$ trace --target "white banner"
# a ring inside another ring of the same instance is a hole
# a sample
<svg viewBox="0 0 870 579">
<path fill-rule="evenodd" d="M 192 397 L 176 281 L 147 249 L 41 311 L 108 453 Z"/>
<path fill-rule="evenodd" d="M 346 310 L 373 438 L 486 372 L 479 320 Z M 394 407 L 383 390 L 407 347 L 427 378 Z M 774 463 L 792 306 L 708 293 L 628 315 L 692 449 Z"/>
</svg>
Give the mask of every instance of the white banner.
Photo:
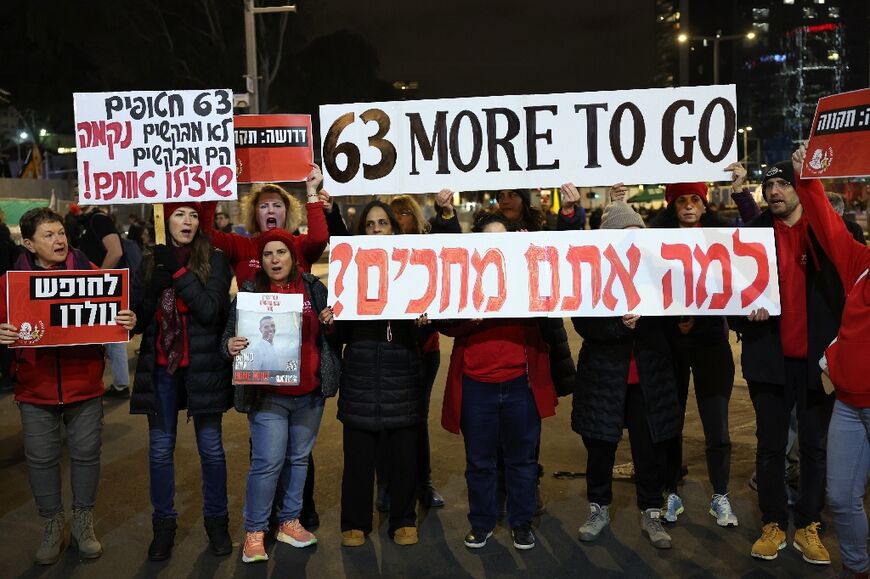
<svg viewBox="0 0 870 579">
<path fill-rule="evenodd" d="M 723 167 L 736 160 L 736 86 L 730 85 L 599 92 L 425 100 L 320 106 L 320 123 L 323 148 L 324 186 L 332 195 L 423 193 L 449 188 L 459 191 L 515 188 L 556 187 L 568 181 L 580 186 L 601 186 L 616 183 L 659 183 L 730 180 Z"/>
<path fill-rule="evenodd" d="M 89 205 L 224 200 L 237 198 L 233 133 L 232 91 L 228 89 L 215 90 L 153 91 L 74 94 L 79 190 L 79 203 Z"/>
<path fill-rule="evenodd" d="M 772 316 L 781 313 L 773 231 L 769 228 L 696 228 L 682 229 L 610 230 L 553 232 L 332 237 L 329 267 L 329 301 L 338 319 L 415 318 L 425 313 L 431 318 L 474 318 L 612 316 L 633 313 L 644 315 L 716 315 L 747 314 L 756 308 L 766 308 Z"/>
</svg>

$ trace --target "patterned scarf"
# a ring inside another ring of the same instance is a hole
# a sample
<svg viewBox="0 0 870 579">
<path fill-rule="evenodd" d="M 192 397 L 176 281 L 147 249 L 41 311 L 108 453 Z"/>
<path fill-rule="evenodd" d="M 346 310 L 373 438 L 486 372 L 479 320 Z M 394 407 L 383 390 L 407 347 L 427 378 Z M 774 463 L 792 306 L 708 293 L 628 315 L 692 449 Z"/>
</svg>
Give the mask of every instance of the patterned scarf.
<svg viewBox="0 0 870 579">
<path fill-rule="evenodd" d="M 170 287 L 162 292 L 159 300 L 158 309 L 160 313 L 160 329 L 159 334 L 162 348 L 168 359 L 166 370 L 172 376 L 182 360 L 185 350 L 184 321 L 182 315 L 178 310 L 177 303 L 177 296 L 174 288 Z M 192 249 L 188 246 L 182 247 L 172 247 L 176 257 L 182 265 L 186 267 Z"/>
</svg>

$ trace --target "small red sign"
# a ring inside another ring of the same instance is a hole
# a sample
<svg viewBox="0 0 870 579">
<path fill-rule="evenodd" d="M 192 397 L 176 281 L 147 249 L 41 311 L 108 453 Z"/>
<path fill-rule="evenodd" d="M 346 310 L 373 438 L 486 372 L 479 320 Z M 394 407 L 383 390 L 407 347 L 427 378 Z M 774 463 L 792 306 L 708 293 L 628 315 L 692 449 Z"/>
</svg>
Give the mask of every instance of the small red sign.
<svg viewBox="0 0 870 579">
<path fill-rule="evenodd" d="M 129 309 L 129 278 L 128 269 L 116 270 L 8 271 L 7 276 L 7 310 L 10 323 L 19 329 L 19 339 L 10 347 L 39 347 L 127 342 L 129 337 L 128 331 L 114 322 L 115 316 L 121 310 Z"/>
<path fill-rule="evenodd" d="M 806 156 L 801 176 L 805 178 L 829 178 L 870 176 L 870 88 L 834 95 L 820 99 L 812 125 Z"/>
<path fill-rule="evenodd" d="M 304 181 L 311 169 L 310 165 L 313 161 L 313 149 L 311 141 L 311 119 L 309 115 L 279 114 L 275 115 L 239 115 L 234 117 L 234 124 L 237 177 L 239 183 Z"/>
</svg>

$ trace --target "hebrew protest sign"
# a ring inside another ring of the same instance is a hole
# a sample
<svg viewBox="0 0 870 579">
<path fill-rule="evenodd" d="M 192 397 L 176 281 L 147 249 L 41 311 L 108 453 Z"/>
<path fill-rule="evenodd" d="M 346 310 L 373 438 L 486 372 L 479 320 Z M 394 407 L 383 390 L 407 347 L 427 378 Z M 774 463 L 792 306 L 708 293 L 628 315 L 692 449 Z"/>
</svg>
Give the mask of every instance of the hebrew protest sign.
<svg viewBox="0 0 870 579">
<path fill-rule="evenodd" d="M 445 188 L 456 190 L 495 190 L 509 188 L 555 187 L 569 181 L 579 186 L 598 186 L 616 183 L 658 183 L 730 180 L 723 167 L 736 160 L 736 86 L 730 85 L 597 92 L 425 100 L 320 106 L 320 122 L 323 151 L 324 187 L 333 195 L 433 192 Z"/>
<path fill-rule="evenodd" d="M 825 178 L 870 176 L 870 88 L 820 98 L 815 114 L 807 147 L 807 155 L 801 173 L 803 178 Z"/>
<path fill-rule="evenodd" d="M 79 190 L 80 203 L 89 205 L 224 200 L 237 199 L 233 137 L 232 90 L 154 91 L 74 94 Z"/>
<path fill-rule="evenodd" d="M 237 177 L 238 183 L 304 181 L 310 171 L 313 160 L 313 150 L 311 142 L 311 119 L 309 115 L 277 114 L 279 115 L 239 115 L 235 117 L 234 124 Z"/>
<path fill-rule="evenodd" d="M 329 268 L 329 299 L 337 319 L 415 318 L 425 313 L 431 318 L 470 318 L 612 316 L 633 313 L 644 315 L 743 315 L 763 306 L 774 316 L 780 313 L 779 289 L 773 233 L 771 228 L 695 228 L 683 229 L 613 230 L 513 233 L 332 237 Z"/>
<path fill-rule="evenodd" d="M 300 380 L 301 324 L 303 308 L 303 298 L 301 294 L 259 293 L 241 292 L 237 295 L 237 318 L 236 335 L 247 338 L 249 345 L 234 358 L 233 384 L 266 384 L 278 386 L 297 386 Z"/>
<path fill-rule="evenodd" d="M 7 272 L 7 308 L 9 323 L 19 328 L 19 339 L 10 347 L 36 347 L 126 342 L 130 339 L 127 330 L 115 323 L 115 317 L 118 312 L 129 308 L 129 275 L 127 269 L 115 270 L 11 271 Z"/>
</svg>

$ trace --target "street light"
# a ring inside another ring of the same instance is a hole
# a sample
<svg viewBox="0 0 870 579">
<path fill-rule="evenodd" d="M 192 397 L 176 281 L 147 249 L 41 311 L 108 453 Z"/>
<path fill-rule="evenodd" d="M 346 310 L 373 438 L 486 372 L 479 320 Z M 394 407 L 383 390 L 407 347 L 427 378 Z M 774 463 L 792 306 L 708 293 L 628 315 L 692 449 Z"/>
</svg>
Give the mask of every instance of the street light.
<svg viewBox="0 0 870 579">
<path fill-rule="evenodd" d="M 756 33 L 751 31 L 743 34 L 726 35 L 722 35 L 720 30 L 714 36 L 694 35 L 690 35 L 685 33 L 681 33 L 676 37 L 679 43 L 684 44 L 692 40 L 701 40 L 705 42 L 709 41 L 713 43 L 713 84 L 719 85 L 719 46 L 720 42 L 725 41 L 741 39 L 752 40 L 756 38 Z"/>
<path fill-rule="evenodd" d="M 743 135 L 743 157 L 741 162 L 746 163 L 748 162 L 748 135 L 752 130 L 752 126 L 747 126 L 745 127 L 739 128 L 737 132 Z"/>
<path fill-rule="evenodd" d="M 255 22 L 255 14 L 290 12 L 296 12 L 296 5 L 291 5 L 268 7 L 255 7 L 254 0 L 244 0 L 244 16 L 247 71 L 246 77 L 247 91 L 250 95 L 249 112 L 253 114 L 259 114 L 259 99 L 257 67 L 257 46 Z"/>
</svg>

